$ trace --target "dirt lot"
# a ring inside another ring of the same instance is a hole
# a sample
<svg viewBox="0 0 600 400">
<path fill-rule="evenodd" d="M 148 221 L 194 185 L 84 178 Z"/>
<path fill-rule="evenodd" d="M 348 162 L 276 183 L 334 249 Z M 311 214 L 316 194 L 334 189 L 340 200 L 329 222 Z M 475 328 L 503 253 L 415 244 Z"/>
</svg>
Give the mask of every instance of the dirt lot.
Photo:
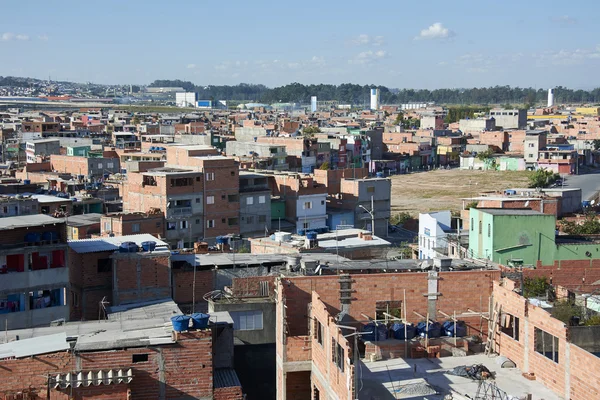
<svg viewBox="0 0 600 400">
<path fill-rule="evenodd" d="M 392 176 L 392 215 L 401 212 L 407 212 L 416 218 L 419 212 L 428 212 L 442 210 L 462 210 L 462 198 L 476 196 L 482 192 L 500 190 L 518 187 L 522 188 L 528 186 L 528 171 L 510 172 L 469 170 L 453 169 L 451 170 L 439 170 L 409 174 Z"/>
</svg>

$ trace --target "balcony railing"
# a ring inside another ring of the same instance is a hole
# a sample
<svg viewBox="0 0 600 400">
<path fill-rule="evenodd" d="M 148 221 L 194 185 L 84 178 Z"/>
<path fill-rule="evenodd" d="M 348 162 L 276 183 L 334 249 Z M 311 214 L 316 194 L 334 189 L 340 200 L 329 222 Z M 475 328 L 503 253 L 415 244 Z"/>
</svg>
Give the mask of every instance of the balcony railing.
<svg viewBox="0 0 600 400">
<path fill-rule="evenodd" d="M 168 214 L 167 212 L 168 217 L 173 216 L 178 216 L 191 215 L 192 213 L 192 207 L 176 207 L 168 209 Z"/>
</svg>

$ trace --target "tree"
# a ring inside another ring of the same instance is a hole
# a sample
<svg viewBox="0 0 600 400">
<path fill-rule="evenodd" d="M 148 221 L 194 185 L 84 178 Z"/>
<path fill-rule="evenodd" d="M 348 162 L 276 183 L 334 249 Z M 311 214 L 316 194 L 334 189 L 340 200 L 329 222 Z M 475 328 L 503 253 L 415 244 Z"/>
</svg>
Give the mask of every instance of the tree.
<svg viewBox="0 0 600 400">
<path fill-rule="evenodd" d="M 583 222 L 579 224 L 572 221 L 563 220 L 560 222 L 563 232 L 572 235 L 587 235 L 600 234 L 600 223 L 597 218 L 597 215 L 593 212 L 587 213 Z"/>
<path fill-rule="evenodd" d="M 321 131 L 318 127 L 312 126 L 307 126 L 302 129 L 302 134 L 305 136 L 311 136 L 315 134 L 316 133 L 321 133 Z"/>
<path fill-rule="evenodd" d="M 140 124 L 140 120 L 139 115 L 138 117 L 137 115 L 133 117 L 131 122 L 133 125 L 137 125 Z"/>
<path fill-rule="evenodd" d="M 407 212 L 402 212 L 392 216 L 390 219 L 390 224 L 395 225 L 402 225 L 409 221 L 409 220 L 413 219 L 411 215 Z"/>
<path fill-rule="evenodd" d="M 599 149 L 600 151 L 600 139 L 595 139 L 594 141 L 593 139 L 592 145 L 593 143 L 594 150 L 598 151 Z"/>
<path fill-rule="evenodd" d="M 568 325 L 569 325 L 574 317 L 581 319 L 583 317 L 583 313 L 581 307 L 577 306 L 572 302 L 568 300 L 561 300 L 554 303 L 552 310 L 552 317 L 557 319 Z"/>
<path fill-rule="evenodd" d="M 546 293 L 550 286 L 545 277 L 538 277 L 536 278 L 525 278 L 523 284 L 524 290 L 523 297 L 528 298 L 542 296 L 546 295 Z"/>
<path fill-rule="evenodd" d="M 545 188 L 551 185 L 557 181 L 560 177 L 560 175 L 550 170 L 544 169 L 538 169 L 532 173 L 529 177 L 529 188 Z"/>
<path fill-rule="evenodd" d="M 319 169 L 322 170 L 328 170 L 330 169 L 330 165 L 329 162 L 326 161 L 322 163 Z"/>
<path fill-rule="evenodd" d="M 398 113 L 398 114 L 394 122 L 395 125 L 401 125 L 402 121 L 403 121 L 404 115 L 403 113 Z"/>
</svg>

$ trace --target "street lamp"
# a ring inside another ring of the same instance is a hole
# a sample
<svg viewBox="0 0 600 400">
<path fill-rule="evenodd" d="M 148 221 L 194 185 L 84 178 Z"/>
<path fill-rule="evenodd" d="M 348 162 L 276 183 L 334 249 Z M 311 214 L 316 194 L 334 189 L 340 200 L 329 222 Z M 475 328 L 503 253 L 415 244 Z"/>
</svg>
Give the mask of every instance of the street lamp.
<svg viewBox="0 0 600 400">
<path fill-rule="evenodd" d="M 375 234 L 375 229 L 374 231 L 375 226 L 374 225 L 375 221 L 374 214 L 374 199 L 372 195 L 371 198 L 371 211 L 370 211 L 365 207 L 363 205 L 359 205 L 360 209 L 361 208 L 368 213 L 371 217 L 372 224 L 371 227 L 371 231 L 374 236 Z"/>
</svg>

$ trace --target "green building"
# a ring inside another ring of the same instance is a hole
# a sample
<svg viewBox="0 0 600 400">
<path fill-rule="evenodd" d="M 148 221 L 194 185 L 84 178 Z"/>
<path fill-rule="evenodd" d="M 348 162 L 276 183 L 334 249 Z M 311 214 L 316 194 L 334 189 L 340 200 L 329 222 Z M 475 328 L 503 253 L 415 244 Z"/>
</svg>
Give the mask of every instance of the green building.
<svg viewBox="0 0 600 400">
<path fill-rule="evenodd" d="M 87 157 L 89 152 L 91 151 L 91 147 L 89 146 L 69 146 L 71 147 L 67 147 L 67 155 L 70 156 L 80 156 Z"/>
<path fill-rule="evenodd" d="M 506 265 L 512 262 L 536 266 L 539 260 L 544 265 L 553 265 L 555 261 L 592 259 L 600 257 L 600 246 L 592 241 L 581 238 L 555 236 L 556 220 L 554 216 L 531 210 L 517 209 L 480 209 L 470 208 L 469 255 L 475 258 L 489 259 L 494 262 Z"/>
</svg>

